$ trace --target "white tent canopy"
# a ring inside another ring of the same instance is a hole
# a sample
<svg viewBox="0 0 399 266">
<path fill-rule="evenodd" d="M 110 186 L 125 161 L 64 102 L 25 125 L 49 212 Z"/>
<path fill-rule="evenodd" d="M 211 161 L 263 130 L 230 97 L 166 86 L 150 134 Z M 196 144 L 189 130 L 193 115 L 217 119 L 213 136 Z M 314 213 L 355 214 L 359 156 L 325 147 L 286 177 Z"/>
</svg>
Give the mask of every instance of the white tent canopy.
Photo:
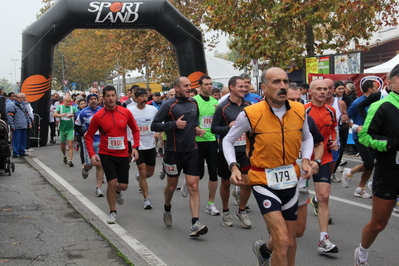
<svg viewBox="0 0 399 266">
<path fill-rule="evenodd" d="M 385 73 L 390 72 L 398 63 L 399 65 L 399 54 L 395 56 L 395 57 L 384 63 L 370 68 L 364 70 L 364 73 Z"/>
<path fill-rule="evenodd" d="M 216 57 L 207 55 L 206 56 L 208 74 L 212 79 L 213 82 L 219 82 L 223 84 L 223 86 L 227 86 L 229 79 L 233 76 L 239 76 L 240 74 L 244 72 L 245 71 L 241 71 L 233 66 L 233 62 Z"/>
</svg>

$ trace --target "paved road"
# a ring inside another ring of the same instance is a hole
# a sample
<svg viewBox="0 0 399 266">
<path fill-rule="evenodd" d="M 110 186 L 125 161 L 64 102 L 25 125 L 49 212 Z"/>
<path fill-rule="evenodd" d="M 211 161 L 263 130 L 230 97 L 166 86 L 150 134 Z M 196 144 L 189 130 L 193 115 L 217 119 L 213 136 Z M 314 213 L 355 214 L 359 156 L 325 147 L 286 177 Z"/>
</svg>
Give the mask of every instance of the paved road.
<svg viewBox="0 0 399 266">
<path fill-rule="evenodd" d="M 268 235 L 262 218 L 253 197 L 250 198 L 249 204 L 251 208 L 249 215 L 253 225 L 252 229 L 244 229 L 236 219 L 232 228 L 222 227 L 220 216 L 208 216 L 204 210 L 207 199 L 207 176 L 200 182 L 201 202 L 200 220 L 208 226 L 209 230 L 208 234 L 195 239 L 189 238 L 189 233 L 191 218 L 189 212 L 188 199 L 182 198 L 177 190 L 172 201 L 173 224 L 172 228 L 166 228 L 162 222 L 163 202 L 163 189 L 167 180 L 160 180 L 158 176 L 161 164 L 161 158 L 157 158 L 156 174 L 148 180 L 153 209 L 144 211 L 142 194 L 138 192 L 138 184 L 133 176 L 137 171 L 134 163 L 131 168 L 129 189 L 125 193 L 125 204 L 118 207 L 118 225 L 109 225 L 105 223 L 108 212 L 106 198 L 95 198 L 94 193 L 95 183 L 93 170 L 87 180 L 82 180 L 78 152 L 74 159 L 75 167 L 71 168 L 63 164 L 59 144 L 36 148 L 29 160 L 71 203 L 82 215 L 102 233 L 131 261 L 137 265 L 230 265 L 256 265 L 256 260 L 252 252 L 252 242 L 259 238 L 267 239 Z M 353 265 L 353 250 L 359 245 L 361 230 L 370 217 L 371 199 L 360 199 L 352 196 L 360 176 L 357 174 L 349 188 L 343 188 L 340 183 L 333 183 L 332 188 L 331 211 L 333 222 L 329 229 L 331 241 L 339 247 L 339 254 L 317 255 L 317 245 L 319 234 L 317 219 L 310 208 L 308 214 L 308 226 L 304 237 L 298 240 L 297 265 Z M 393 214 L 391 221 L 372 247 L 370 261 L 371 265 L 397 265 L 397 249 L 391 236 L 398 236 L 398 214 Z M 349 157 L 348 166 L 353 167 L 360 161 L 357 157 Z M 236 207 L 231 199 L 230 210 L 236 211 Z M 217 208 L 221 208 L 219 194 L 216 200 Z"/>
</svg>

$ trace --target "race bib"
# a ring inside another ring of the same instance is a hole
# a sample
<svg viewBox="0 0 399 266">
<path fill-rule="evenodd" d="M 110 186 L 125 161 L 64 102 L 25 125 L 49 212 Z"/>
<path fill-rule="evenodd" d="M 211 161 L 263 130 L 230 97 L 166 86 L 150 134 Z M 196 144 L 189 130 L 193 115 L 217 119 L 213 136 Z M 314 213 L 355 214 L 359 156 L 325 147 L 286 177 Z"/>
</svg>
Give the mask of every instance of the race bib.
<svg viewBox="0 0 399 266">
<path fill-rule="evenodd" d="M 124 137 L 108 137 L 108 149 L 113 150 L 121 150 L 125 149 L 124 141 Z"/>
<path fill-rule="evenodd" d="M 152 132 L 150 128 L 151 128 L 151 121 L 147 119 L 139 119 L 137 122 L 139 128 L 140 134 L 141 135 L 148 135 Z"/>
<path fill-rule="evenodd" d="M 239 146 L 246 145 L 246 135 L 247 134 L 243 133 L 238 140 L 235 141 L 234 146 Z"/>
<path fill-rule="evenodd" d="M 201 124 L 201 128 L 211 128 L 212 120 L 213 120 L 213 116 L 203 116 L 202 119 Z"/>
<path fill-rule="evenodd" d="M 282 190 L 291 188 L 296 186 L 296 185 L 298 181 L 295 170 L 294 166 L 291 164 L 292 165 L 287 165 L 275 168 L 269 169 L 265 169 L 266 176 L 268 184 L 269 187 L 276 190 Z"/>
<path fill-rule="evenodd" d="M 64 116 L 62 118 L 61 116 L 61 120 L 65 121 L 69 121 L 73 118 Z"/>
<path fill-rule="evenodd" d="M 164 163 L 163 166 L 164 164 L 164 169 L 167 174 L 170 175 L 177 175 L 178 173 L 177 165 L 175 164 L 172 165 Z"/>
</svg>

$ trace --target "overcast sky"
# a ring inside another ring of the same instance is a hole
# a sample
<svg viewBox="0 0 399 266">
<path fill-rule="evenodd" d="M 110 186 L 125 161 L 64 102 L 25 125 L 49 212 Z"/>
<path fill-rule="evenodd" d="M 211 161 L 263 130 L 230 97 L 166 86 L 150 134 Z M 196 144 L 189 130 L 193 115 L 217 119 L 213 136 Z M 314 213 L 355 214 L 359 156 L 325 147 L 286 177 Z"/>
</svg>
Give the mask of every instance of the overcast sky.
<svg viewBox="0 0 399 266">
<path fill-rule="evenodd" d="M 3 11 L 0 17 L 0 30 L 1 34 L 0 47 L 0 57 L 1 61 L 0 68 L 0 78 L 5 78 L 11 82 L 20 81 L 21 71 L 21 60 L 22 40 L 22 31 L 25 29 L 35 21 L 40 8 L 44 6 L 41 0 L 0 0 L 1 8 Z M 216 50 L 220 52 L 225 52 L 228 50 L 226 46 L 226 38 L 222 38 Z M 11 60 L 16 60 L 14 69 L 14 61 Z"/>
</svg>

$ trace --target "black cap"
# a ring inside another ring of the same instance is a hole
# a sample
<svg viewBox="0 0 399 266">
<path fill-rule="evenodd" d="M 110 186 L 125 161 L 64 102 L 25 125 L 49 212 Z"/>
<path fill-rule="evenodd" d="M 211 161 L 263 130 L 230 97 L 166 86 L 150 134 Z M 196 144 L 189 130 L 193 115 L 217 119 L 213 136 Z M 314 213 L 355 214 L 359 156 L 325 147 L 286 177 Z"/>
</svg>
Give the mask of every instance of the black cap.
<svg viewBox="0 0 399 266">
<path fill-rule="evenodd" d="M 310 89 L 309 88 L 309 84 L 305 83 L 304 83 L 302 84 L 301 84 L 300 88 Z"/>
<path fill-rule="evenodd" d="M 154 96 L 161 96 L 161 93 L 160 92 L 156 92 L 155 91 Z"/>
<path fill-rule="evenodd" d="M 390 75 L 391 79 L 393 76 L 399 76 L 399 64 L 398 64 L 391 70 Z"/>
<path fill-rule="evenodd" d="M 341 81 L 337 81 L 337 83 L 336 81 L 334 85 L 336 89 L 338 87 L 341 86 L 345 86 L 345 84 Z"/>
</svg>

